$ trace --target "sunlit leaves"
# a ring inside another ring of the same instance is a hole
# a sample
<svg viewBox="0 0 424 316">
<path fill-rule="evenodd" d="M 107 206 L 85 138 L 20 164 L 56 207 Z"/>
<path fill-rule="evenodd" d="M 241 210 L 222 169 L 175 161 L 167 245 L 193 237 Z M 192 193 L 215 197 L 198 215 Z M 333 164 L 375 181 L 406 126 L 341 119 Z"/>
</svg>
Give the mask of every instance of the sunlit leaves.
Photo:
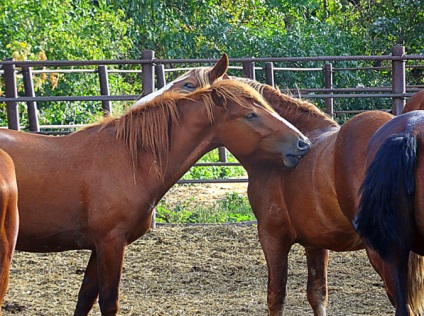
<svg viewBox="0 0 424 316">
<path fill-rule="evenodd" d="M 108 59 L 125 57 L 131 46 L 131 41 L 126 35 L 129 24 L 123 11 L 114 9 L 104 6 L 100 8 L 87 1 L 57 0 L 26 1 L 12 0 L 1 0 L 0 19 L 0 38 L 4 45 L 0 45 L 0 57 L 10 57 L 16 51 L 5 45 L 16 43 L 14 42 L 27 43 L 31 48 L 33 53 L 45 50 L 48 59 Z"/>
</svg>

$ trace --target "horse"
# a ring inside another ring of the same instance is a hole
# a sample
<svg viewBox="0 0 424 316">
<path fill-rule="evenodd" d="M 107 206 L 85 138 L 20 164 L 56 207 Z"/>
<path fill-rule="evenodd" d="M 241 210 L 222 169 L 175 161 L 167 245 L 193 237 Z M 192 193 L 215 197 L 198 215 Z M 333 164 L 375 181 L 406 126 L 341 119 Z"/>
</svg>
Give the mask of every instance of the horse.
<svg viewBox="0 0 424 316">
<path fill-rule="evenodd" d="M 410 251 L 424 256 L 424 184 L 420 176 L 424 174 L 422 158 L 424 153 L 424 111 L 415 110 L 396 117 L 384 125 L 372 136 L 367 149 L 367 166 L 365 178 L 360 189 L 361 197 L 358 211 L 354 222 L 357 230 L 370 248 L 374 250 L 384 263 L 383 277 L 393 283 L 396 295 L 395 305 L 396 309 L 396 315 L 414 315 L 408 305 L 407 298 L 411 289 L 408 286 L 408 259 Z M 424 279 L 424 275 L 420 274 L 421 278 Z M 423 273 L 419 269 L 417 273 Z"/>
<path fill-rule="evenodd" d="M 384 265 L 371 249 L 365 245 L 352 224 L 359 204 L 358 192 L 365 174 L 366 162 L 365 158 L 368 141 L 376 130 L 393 118 L 391 114 L 381 111 L 370 111 L 357 115 L 341 126 L 312 104 L 308 102 L 286 96 L 275 89 L 252 80 L 222 75 L 222 79 L 226 78 L 247 83 L 259 91 L 278 114 L 293 124 L 312 141 L 312 149 L 293 170 L 281 170 L 270 164 L 256 164 L 252 165 L 245 161 L 240 161 L 248 172 L 248 195 L 250 204 L 258 222 L 258 235 L 267 264 L 268 272 L 268 310 L 270 315 L 282 315 L 287 294 L 286 287 L 288 272 L 288 255 L 292 245 L 297 242 L 305 247 L 308 269 L 307 298 L 315 315 L 325 316 L 328 299 L 327 286 L 328 249 L 335 251 L 355 251 L 365 248 L 373 266 L 383 278 L 390 301 L 394 306 L 397 296 L 392 283 L 383 276 Z M 409 266 L 410 276 L 410 288 L 415 289 L 408 299 L 412 308 L 417 313 L 423 309 L 423 290 L 419 275 L 414 273 L 415 267 L 424 272 L 424 259 L 411 253 Z M 212 84 L 206 78 L 197 81 Z M 225 63 L 222 59 L 216 64 Z"/>
<path fill-rule="evenodd" d="M 0 316 L 1 314 L 1 308 L 7 289 L 11 262 L 13 255 L 18 234 L 19 219 L 17 202 L 18 196 L 16 178 L 14 164 L 10 156 L 4 151 L 0 149 Z"/>
<path fill-rule="evenodd" d="M 7 130 L 0 131 L 0 147 L 8 151 L 15 163 L 19 195 L 19 209 L 21 222 L 16 249 L 29 252 L 60 252 L 68 250 L 87 249 L 92 251 L 78 295 L 78 299 L 74 315 L 87 315 L 98 298 L 102 315 L 116 315 L 119 309 L 119 288 L 125 248 L 150 230 L 152 211 L 167 191 L 202 155 L 219 146 L 224 146 L 238 159 L 254 163 L 263 160 L 285 169 L 294 167 L 310 148 L 309 140 L 289 123 L 276 114 L 259 93 L 247 85 L 229 80 L 222 80 L 185 96 L 170 92 L 116 118 L 107 118 L 77 132 L 64 136 L 50 136 Z"/>
<path fill-rule="evenodd" d="M 424 90 L 420 90 L 422 91 L 417 92 L 411 96 L 407 102 L 406 103 L 402 111 L 402 114 L 412 111 L 417 110 L 423 110 L 424 108 Z"/>
</svg>

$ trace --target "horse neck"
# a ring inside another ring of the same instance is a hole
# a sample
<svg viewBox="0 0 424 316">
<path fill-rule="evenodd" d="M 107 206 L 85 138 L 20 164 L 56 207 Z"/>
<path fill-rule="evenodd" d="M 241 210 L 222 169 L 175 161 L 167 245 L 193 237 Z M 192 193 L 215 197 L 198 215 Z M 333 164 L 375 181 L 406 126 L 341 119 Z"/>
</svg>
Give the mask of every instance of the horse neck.
<svg viewBox="0 0 424 316">
<path fill-rule="evenodd" d="M 340 127 L 338 123 L 337 123 L 322 112 L 312 104 L 301 100 L 290 97 L 279 92 L 271 87 L 265 87 L 262 93 L 265 98 L 278 114 L 287 120 L 299 129 L 303 133 L 310 138 L 313 138 L 332 129 L 339 129 Z"/>
<path fill-rule="evenodd" d="M 166 163 L 159 177 L 164 185 L 169 188 L 173 185 L 205 154 L 221 145 L 219 141 L 214 136 L 212 123 L 209 118 L 205 107 L 201 105 L 190 103 L 178 105 L 180 119 L 178 123 L 174 122 L 170 134 L 170 145 Z"/>
</svg>

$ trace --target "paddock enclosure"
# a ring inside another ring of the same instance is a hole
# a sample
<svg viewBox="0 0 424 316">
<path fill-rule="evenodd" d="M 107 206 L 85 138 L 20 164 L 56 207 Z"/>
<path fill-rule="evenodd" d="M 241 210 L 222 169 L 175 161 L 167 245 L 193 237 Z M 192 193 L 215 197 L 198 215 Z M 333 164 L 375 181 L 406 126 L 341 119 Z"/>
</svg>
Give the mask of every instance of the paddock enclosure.
<svg viewBox="0 0 424 316">
<path fill-rule="evenodd" d="M 255 226 L 231 225 L 179 226 L 164 225 L 157 227 L 127 248 L 121 284 L 120 315 L 266 315 L 266 265 L 259 243 Z M 187 70 L 172 67 L 179 64 L 208 65 L 217 61 L 213 59 L 197 60 L 175 60 L 155 59 L 153 51 L 146 51 L 139 61 L 51 61 L 35 62 L 0 61 L 0 72 L 5 82 L 5 95 L 0 97 L 0 104 L 7 104 L 8 128 L 55 134 L 66 133 L 75 129 L 76 125 L 43 126 L 37 119 L 37 105 L 46 102 L 97 102 L 98 106 L 106 112 L 113 112 L 114 103 L 122 101 L 133 102 L 141 95 L 145 95 L 169 81 L 168 75 Z M 359 100 L 365 98 L 372 100 L 385 99 L 388 106 L 383 109 L 399 115 L 407 98 L 424 87 L 408 84 L 408 69 L 423 69 L 424 55 L 405 55 L 404 47 L 398 46 L 392 49 L 392 54 L 383 56 L 342 56 L 283 58 L 230 58 L 230 71 L 286 89 L 283 83 L 276 80 L 276 72 L 313 72 L 322 77 L 323 87 L 298 89 L 294 85 L 287 90 L 296 95 L 324 104 L 325 111 L 331 116 L 355 115 L 363 110 L 337 109 L 338 100 L 345 99 Z M 10 282 L 3 307 L 3 315 L 71 315 L 75 307 L 78 291 L 90 253 L 81 250 L 54 254 L 36 254 L 17 252 L 12 263 Z M 328 315 L 388 315 L 394 312 L 387 298 L 380 278 L 376 275 L 363 251 L 343 253 L 330 252 L 329 275 L 329 294 Z M 79 70 L 74 67 L 81 67 L 80 72 L 98 76 L 100 95 L 82 96 L 37 96 L 33 86 L 33 75 L 39 73 L 67 73 Z M 306 298 L 306 263 L 303 248 L 295 245 L 289 255 L 288 298 L 285 315 L 313 315 Z M 119 70 L 107 68 L 125 64 L 138 65 L 140 69 L 131 71 L 141 75 L 140 95 L 114 94 L 110 92 L 109 76 Z M 336 74 L 348 71 L 381 71 L 389 72 L 387 85 L 379 87 L 334 87 L 333 79 Z M 384 66 L 363 67 L 353 70 L 349 67 L 335 66 L 335 62 L 354 61 L 373 61 Z M 226 161 L 225 151 L 221 151 L 220 160 L 212 165 L 233 165 Z M 201 182 L 245 182 L 246 179 L 221 179 Z M 19 81 L 23 82 L 25 89 L 19 93 L 17 88 Z M 91 315 L 100 315 L 97 304 Z M 293 64 L 291 66 L 274 66 L 279 63 Z M 22 115 L 27 118 L 22 125 Z M 25 111 L 18 111 L 24 105 Z"/>
<path fill-rule="evenodd" d="M 165 59 L 155 58 L 155 51 L 145 50 L 138 60 L 88 60 L 72 61 L 68 60 L 18 61 L 7 59 L 0 61 L 0 79 L 4 84 L 4 91 L 0 93 L 0 105 L 5 105 L 7 109 L 7 122 L 0 122 L 0 127 L 50 134 L 65 134 L 73 131 L 84 125 L 77 122 L 78 113 L 97 110 L 106 114 L 116 112 L 116 108 L 129 107 L 139 98 L 152 92 L 194 67 L 210 66 L 216 63 L 217 59 Z M 341 122 L 356 114 L 373 108 L 400 114 L 407 99 L 413 94 L 423 89 L 424 63 L 424 55 L 408 55 L 403 46 L 394 46 L 388 55 L 361 56 L 266 57 L 230 58 L 229 74 L 254 79 L 278 88 L 284 93 L 307 99 L 316 104 L 337 121 Z M 37 86 L 43 76 L 51 79 L 52 83 L 65 85 L 68 78 L 87 78 L 88 83 L 96 85 L 96 91 L 85 92 L 84 87 L 72 87 L 73 95 L 52 95 Z M 39 120 L 39 115 L 46 106 L 54 106 L 58 104 L 79 105 L 72 122 L 47 123 Z M 226 150 L 219 148 L 219 161 L 198 164 L 202 166 L 233 166 L 238 164 L 227 160 Z M 204 180 L 191 180 L 187 182 L 244 182 L 248 179 L 206 179 Z M 113 84 L 117 81 L 128 81 L 132 87 L 132 91 L 122 91 Z M 360 82 L 361 77 L 370 75 L 376 77 L 367 86 Z M 353 74 L 359 74 L 359 78 L 352 80 Z M 308 84 L 313 81 L 313 85 Z"/>
<path fill-rule="evenodd" d="M 8 121 L 7 126 L 12 129 L 23 129 L 31 131 L 39 131 L 45 129 L 75 129 L 79 126 L 46 126 L 39 123 L 37 117 L 37 106 L 46 102 L 96 102 L 98 107 L 109 113 L 113 112 L 113 103 L 124 101 L 130 104 L 140 97 L 146 95 L 163 86 L 192 67 L 209 66 L 215 63 L 218 59 L 163 59 L 155 58 L 155 51 L 143 51 L 141 58 L 137 60 L 106 60 L 56 61 L 52 60 L 38 61 L 22 61 L 6 60 L 0 61 L 0 74 L 4 82 L 5 90 L 0 96 L 0 104 L 5 103 L 7 107 Z M 422 81 L 424 66 L 424 55 L 407 55 L 403 46 L 394 46 L 389 55 L 369 56 L 325 56 L 303 57 L 260 57 L 230 58 L 229 74 L 257 80 L 279 88 L 283 92 L 309 99 L 324 102 L 322 106 L 331 117 L 362 112 L 350 106 L 343 108 L 338 107 L 338 101 L 346 99 L 356 102 L 361 99 L 373 100 L 380 99 L 387 100 L 386 109 L 400 115 L 406 98 L 424 88 Z M 40 75 L 52 75 L 57 81 L 71 75 L 86 76 L 97 82 L 98 92 L 94 95 L 44 95 L 33 86 Z M 123 80 L 129 80 L 124 74 L 135 74 L 140 79 L 131 82 L 136 89 L 135 95 L 115 90 L 113 84 L 117 75 L 122 75 Z M 351 73 L 378 73 L 378 85 L 368 86 L 348 78 Z M 312 76 L 321 86 L 308 87 L 307 82 Z M 26 112 L 19 111 L 18 104 L 26 104 Z M 20 114 L 26 117 L 25 125 L 21 124 Z"/>
</svg>

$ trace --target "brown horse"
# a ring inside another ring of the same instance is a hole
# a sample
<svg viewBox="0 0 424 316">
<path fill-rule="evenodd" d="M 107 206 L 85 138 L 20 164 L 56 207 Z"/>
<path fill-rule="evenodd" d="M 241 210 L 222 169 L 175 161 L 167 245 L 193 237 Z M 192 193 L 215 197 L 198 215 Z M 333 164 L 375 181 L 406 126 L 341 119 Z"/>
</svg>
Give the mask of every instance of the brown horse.
<svg viewBox="0 0 424 316">
<path fill-rule="evenodd" d="M 412 111 L 417 110 L 424 110 L 424 90 L 420 90 L 422 91 L 417 92 L 411 96 L 409 100 L 406 103 L 403 109 L 402 114 Z"/>
<path fill-rule="evenodd" d="M 7 288 L 9 277 L 9 271 L 11 262 L 15 247 L 18 231 L 19 219 L 18 215 L 17 202 L 18 197 L 15 170 L 13 162 L 9 155 L 1 149 L 0 151 L 0 316 L 1 314 L 1 307 Z"/>
<path fill-rule="evenodd" d="M 0 131 L 0 146 L 9 152 L 15 163 L 19 193 L 19 207 L 21 222 L 16 249 L 33 252 L 55 252 L 76 249 L 90 249 L 92 252 L 79 293 L 75 315 L 87 315 L 98 297 L 102 315 L 115 315 L 118 311 L 119 286 L 125 247 L 146 233 L 150 226 L 152 211 L 169 188 L 205 153 L 219 146 L 226 146 L 239 160 L 257 163 L 263 159 L 283 169 L 295 166 L 310 147 L 308 140 L 295 128 L 275 113 L 266 103 L 258 92 L 244 84 L 229 80 L 222 80 L 186 96 L 169 93 L 129 112 L 118 118 L 111 118 L 68 136 L 56 137 L 31 134 L 9 130 Z"/>
<path fill-rule="evenodd" d="M 271 315 L 281 315 L 285 304 L 288 254 L 291 246 L 295 243 L 299 243 L 305 247 L 308 267 L 308 299 L 316 315 L 325 315 L 325 308 L 327 301 L 327 281 L 328 249 L 335 251 L 351 251 L 365 248 L 374 267 L 384 280 L 390 301 L 397 307 L 399 298 L 396 287 L 387 273 L 387 265 L 375 255 L 375 252 L 364 244 L 352 225 L 359 203 L 358 191 L 364 178 L 366 163 L 366 151 L 370 138 L 382 126 L 393 119 L 393 115 L 380 111 L 370 111 L 355 116 L 341 127 L 311 104 L 285 96 L 268 86 L 256 84 L 265 98 L 279 114 L 301 130 L 313 143 L 312 149 L 300 162 L 296 168 L 277 172 L 271 165 L 259 163 L 252 166 L 245 166 L 249 175 L 249 201 L 258 220 L 259 238 L 268 264 L 268 307 Z M 422 313 L 424 304 L 422 274 L 424 263 L 422 257 L 411 253 L 409 288 L 415 290 L 410 292 L 409 303 L 415 313 Z"/>
<path fill-rule="evenodd" d="M 395 289 L 395 297 L 396 315 L 413 315 L 407 304 L 407 297 L 410 290 L 408 286 L 408 258 L 411 250 L 417 254 L 424 255 L 424 183 L 421 178 L 424 173 L 424 166 L 422 160 L 424 153 L 424 111 L 412 111 L 394 118 L 383 126 L 374 134 L 369 143 L 367 153 L 367 159 L 368 165 L 365 179 L 361 187 L 361 198 L 358 212 L 355 223 L 358 231 L 368 244 L 384 262 L 383 278 L 392 282 Z"/>
<path fill-rule="evenodd" d="M 350 251 L 363 249 L 365 246 L 351 223 L 358 207 L 358 191 L 364 176 L 366 164 L 366 150 L 369 139 L 377 129 L 393 118 L 390 114 L 378 111 L 371 111 L 356 116 L 341 127 L 312 104 L 283 95 L 271 87 L 246 79 L 231 77 L 232 79 L 244 81 L 257 88 L 274 109 L 308 136 L 313 144 L 312 149 L 293 170 L 281 170 L 271 164 L 250 164 L 246 161 L 241 161 L 247 170 L 249 177 L 248 193 L 250 202 L 258 222 L 259 237 L 268 267 L 268 306 L 270 315 L 282 315 L 285 303 L 287 275 L 288 253 L 293 243 L 300 243 L 305 247 L 308 269 L 307 296 L 315 315 L 325 315 L 327 300 L 327 281 L 328 249 L 336 251 Z M 424 262 L 422 258 L 411 253 L 410 268 L 410 288 L 415 290 L 410 293 L 409 302 L 416 313 L 423 309 L 423 296 L 424 292 L 419 275 L 415 271 L 424 271 Z M 384 273 L 385 266 L 372 249 L 367 248 L 367 252 L 374 267 L 383 278 L 392 304 L 396 305 L 396 289 Z M 196 80 L 196 76 L 191 76 L 191 80 Z M 221 58 L 216 67 L 223 62 Z"/>
</svg>

